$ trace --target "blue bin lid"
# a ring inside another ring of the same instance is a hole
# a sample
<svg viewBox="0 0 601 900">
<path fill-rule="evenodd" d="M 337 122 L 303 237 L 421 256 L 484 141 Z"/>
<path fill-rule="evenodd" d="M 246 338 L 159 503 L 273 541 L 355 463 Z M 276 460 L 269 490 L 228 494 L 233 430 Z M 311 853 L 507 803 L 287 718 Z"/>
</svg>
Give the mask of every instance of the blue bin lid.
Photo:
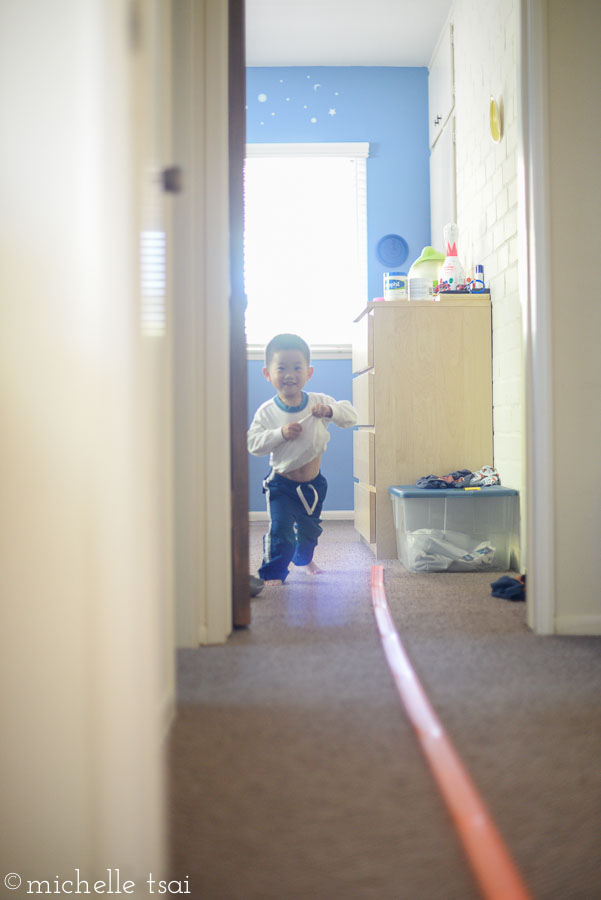
<svg viewBox="0 0 601 900">
<path fill-rule="evenodd" d="M 432 499 L 437 497 L 478 498 L 494 496 L 515 496 L 519 492 L 515 489 L 507 488 L 500 485 L 483 486 L 478 489 L 450 488 L 422 488 L 415 485 L 398 485 L 396 486 L 390 486 L 388 490 L 393 495 L 406 499 Z"/>
</svg>

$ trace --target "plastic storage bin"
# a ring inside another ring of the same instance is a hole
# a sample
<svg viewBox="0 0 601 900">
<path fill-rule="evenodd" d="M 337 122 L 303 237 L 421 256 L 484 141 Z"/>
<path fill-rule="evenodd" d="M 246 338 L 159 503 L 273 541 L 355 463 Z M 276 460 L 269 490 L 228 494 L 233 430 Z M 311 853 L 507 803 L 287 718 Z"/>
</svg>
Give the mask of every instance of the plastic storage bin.
<svg viewBox="0 0 601 900">
<path fill-rule="evenodd" d="M 398 557 L 409 571 L 418 572 L 508 570 L 510 565 L 511 544 L 517 516 L 518 491 L 497 485 L 484 487 L 479 490 L 418 488 L 414 485 L 389 486 L 393 508 Z"/>
</svg>

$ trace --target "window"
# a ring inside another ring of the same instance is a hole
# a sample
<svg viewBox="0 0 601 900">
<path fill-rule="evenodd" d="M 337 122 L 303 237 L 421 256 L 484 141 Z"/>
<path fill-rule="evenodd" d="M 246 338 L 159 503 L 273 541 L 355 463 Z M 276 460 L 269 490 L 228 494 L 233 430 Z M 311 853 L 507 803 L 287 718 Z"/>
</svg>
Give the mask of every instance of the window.
<svg viewBox="0 0 601 900">
<path fill-rule="evenodd" d="M 263 345 L 277 332 L 297 332 L 313 347 L 338 346 L 351 344 L 352 320 L 367 300 L 366 199 L 366 160 L 369 144 L 269 144 L 248 146 L 245 173 L 245 286 L 248 299 L 246 320 L 248 345 Z"/>
</svg>

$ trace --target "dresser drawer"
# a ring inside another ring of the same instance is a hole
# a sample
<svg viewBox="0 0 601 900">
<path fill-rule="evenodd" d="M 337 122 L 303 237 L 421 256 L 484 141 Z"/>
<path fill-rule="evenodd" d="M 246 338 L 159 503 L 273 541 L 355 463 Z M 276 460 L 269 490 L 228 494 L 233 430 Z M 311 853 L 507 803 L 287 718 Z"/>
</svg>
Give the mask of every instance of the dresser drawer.
<svg viewBox="0 0 601 900">
<path fill-rule="evenodd" d="M 373 367 L 373 330 L 374 320 L 372 315 L 368 314 L 362 316 L 358 321 L 354 323 L 352 338 L 352 368 L 353 374 L 362 372 L 369 368 Z"/>
<path fill-rule="evenodd" d="M 358 415 L 358 420 L 357 424 L 360 426 L 370 426 L 374 425 L 374 373 L 369 371 L 353 379 L 353 405 Z"/>
<path fill-rule="evenodd" d="M 376 495 L 375 490 L 370 490 L 366 485 L 354 483 L 354 502 L 355 520 L 354 524 L 356 529 L 364 538 L 368 543 L 373 544 L 376 539 L 375 514 L 376 510 Z"/>
<path fill-rule="evenodd" d="M 353 476 L 366 484 L 375 485 L 375 433 L 370 430 L 357 430 L 353 432 Z"/>
</svg>

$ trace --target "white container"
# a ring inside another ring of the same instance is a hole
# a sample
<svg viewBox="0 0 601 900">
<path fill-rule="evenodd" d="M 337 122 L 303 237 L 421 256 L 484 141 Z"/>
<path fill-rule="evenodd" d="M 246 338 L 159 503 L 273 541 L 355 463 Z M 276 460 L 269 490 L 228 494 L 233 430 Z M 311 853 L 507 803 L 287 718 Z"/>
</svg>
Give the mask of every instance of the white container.
<svg viewBox="0 0 601 900">
<path fill-rule="evenodd" d="M 396 271 L 383 273 L 383 291 L 385 300 L 407 299 L 408 284 L 406 273 Z"/>
<path fill-rule="evenodd" d="M 497 485 L 485 487 L 478 490 L 417 488 L 414 484 L 390 487 L 396 533 L 398 558 L 409 571 L 417 572 L 509 570 L 512 543 L 517 531 L 518 513 L 518 491 Z"/>
<path fill-rule="evenodd" d="M 434 284 L 438 282 L 441 265 L 445 258 L 444 254 L 429 246 L 423 248 L 421 256 L 412 264 L 408 274 L 408 294 L 409 300 L 433 300 L 435 296 L 434 291 Z"/>
</svg>

